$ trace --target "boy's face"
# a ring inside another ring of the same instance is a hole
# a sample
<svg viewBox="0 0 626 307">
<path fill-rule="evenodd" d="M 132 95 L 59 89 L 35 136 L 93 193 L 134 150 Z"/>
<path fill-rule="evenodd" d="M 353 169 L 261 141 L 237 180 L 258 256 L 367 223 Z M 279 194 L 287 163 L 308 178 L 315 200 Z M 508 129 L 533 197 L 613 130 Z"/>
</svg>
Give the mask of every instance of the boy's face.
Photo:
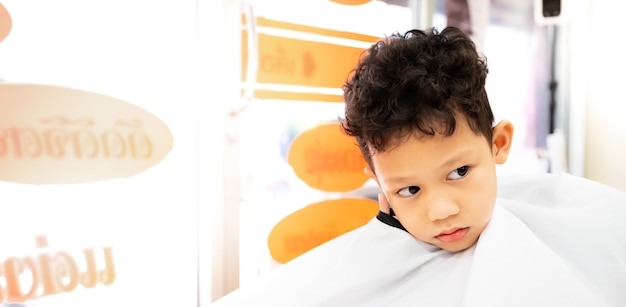
<svg viewBox="0 0 626 307">
<path fill-rule="evenodd" d="M 473 245 L 489 222 L 495 202 L 497 190 L 496 173 L 496 165 L 506 162 L 513 134 L 513 127 L 509 121 L 501 121 L 493 130 L 492 146 L 486 141 L 484 136 L 475 134 L 464 119 L 457 121 L 457 126 L 454 134 L 450 136 L 437 136 L 419 138 L 415 136 L 408 137 L 396 147 L 384 152 L 375 153 L 371 158 L 375 173 L 368 169 L 365 170 L 378 184 L 402 225 L 416 238 L 452 252 L 464 250 Z"/>
</svg>

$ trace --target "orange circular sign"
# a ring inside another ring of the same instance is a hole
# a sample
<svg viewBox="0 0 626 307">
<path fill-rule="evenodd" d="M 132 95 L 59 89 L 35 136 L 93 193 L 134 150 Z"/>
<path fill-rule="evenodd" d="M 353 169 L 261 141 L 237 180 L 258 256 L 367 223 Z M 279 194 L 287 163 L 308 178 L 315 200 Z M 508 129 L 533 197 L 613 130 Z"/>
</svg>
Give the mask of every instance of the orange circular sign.
<svg viewBox="0 0 626 307">
<path fill-rule="evenodd" d="M 364 172 L 365 162 L 354 138 L 346 135 L 342 131 L 338 123 L 319 125 L 298 135 L 292 142 L 288 152 L 288 162 L 298 177 L 311 187 L 328 192 L 345 192 L 360 188 L 369 178 Z"/>
<path fill-rule="evenodd" d="M 290 214 L 275 225 L 268 237 L 268 245 L 270 253 L 273 259 L 280 263 L 285 263 L 318 246 L 332 239 L 366 224 L 377 214 L 379 207 L 377 202 L 369 199 L 353 198 L 328 200 L 311 204 Z"/>
<path fill-rule="evenodd" d="M 0 42 L 5 39 L 8 35 L 12 27 L 12 22 L 11 17 L 9 13 L 5 7 L 0 2 Z"/>
</svg>

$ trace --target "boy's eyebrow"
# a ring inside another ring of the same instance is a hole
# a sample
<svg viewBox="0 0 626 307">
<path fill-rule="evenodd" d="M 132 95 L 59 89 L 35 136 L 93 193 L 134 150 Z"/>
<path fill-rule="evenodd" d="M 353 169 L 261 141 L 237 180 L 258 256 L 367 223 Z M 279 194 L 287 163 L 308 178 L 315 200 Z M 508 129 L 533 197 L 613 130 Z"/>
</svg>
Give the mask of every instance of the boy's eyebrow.
<svg viewBox="0 0 626 307">
<path fill-rule="evenodd" d="M 452 166 L 457 164 L 466 157 L 472 154 L 474 152 L 470 149 L 465 149 L 460 151 L 451 156 L 448 160 L 441 165 L 441 168 L 447 168 L 452 167 Z"/>
<path fill-rule="evenodd" d="M 440 165 L 440 169 L 448 169 L 454 166 L 455 167 L 466 157 L 472 155 L 474 151 L 468 148 L 457 152 L 450 156 L 450 158 Z M 396 176 L 394 177 L 390 177 L 385 179 L 386 182 L 395 183 L 402 183 L 416 179 L 410 176 Z"/>
</svg>

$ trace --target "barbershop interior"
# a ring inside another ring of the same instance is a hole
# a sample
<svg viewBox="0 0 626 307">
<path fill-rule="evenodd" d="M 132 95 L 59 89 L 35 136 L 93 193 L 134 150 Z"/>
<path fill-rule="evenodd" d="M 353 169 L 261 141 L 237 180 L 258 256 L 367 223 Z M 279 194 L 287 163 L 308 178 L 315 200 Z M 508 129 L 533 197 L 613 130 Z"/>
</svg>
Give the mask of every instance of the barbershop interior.
<svg viewBox="0 0 626 307">
<path fill-rule="evenodd" d="M 507 118 L 516 128 L 507 163 L 497 166 L 498 176 L 533 174 L 566 174 L 589 179 L 625 192 L 626 106 L 619 74 L 626 69 L 618 20 L 626 8 L 626 2 L 606 0 L 167 0 L 47 1 L 0 0 L 0 191 L 4 199 L 0 203 L 0 302 L 1 307 L 107 306 L 207 306 L 239 288 L 254 284 L 257 280 L 312 249 L 369 222 L 378 213 L 377 184 L 365 174 L 357 145 L 337 129 L 344 112 L 343 85 L 365 50 L 389 35 L 415 29 L 458 27 L 470 36 L 489 66 L 486 89 L 496 122 Z"/>
</svg>

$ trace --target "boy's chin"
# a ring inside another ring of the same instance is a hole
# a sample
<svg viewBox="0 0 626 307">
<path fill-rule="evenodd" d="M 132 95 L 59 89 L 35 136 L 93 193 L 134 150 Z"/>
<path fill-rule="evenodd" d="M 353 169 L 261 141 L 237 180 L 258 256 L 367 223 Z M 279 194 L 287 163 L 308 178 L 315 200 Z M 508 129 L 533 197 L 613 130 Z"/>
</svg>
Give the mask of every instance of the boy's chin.
<svg viewBox="0 0 626 307">
<path fill-rule="evenodd" d="M 459 252 L 466 250 L 471 247 L 475 245 L 477 239 L 472 239 L 474 240 L 463 242 L 452 243 L 444 244 L 435 244 L 442 249 L 452 253 Z"/>
</svg>

